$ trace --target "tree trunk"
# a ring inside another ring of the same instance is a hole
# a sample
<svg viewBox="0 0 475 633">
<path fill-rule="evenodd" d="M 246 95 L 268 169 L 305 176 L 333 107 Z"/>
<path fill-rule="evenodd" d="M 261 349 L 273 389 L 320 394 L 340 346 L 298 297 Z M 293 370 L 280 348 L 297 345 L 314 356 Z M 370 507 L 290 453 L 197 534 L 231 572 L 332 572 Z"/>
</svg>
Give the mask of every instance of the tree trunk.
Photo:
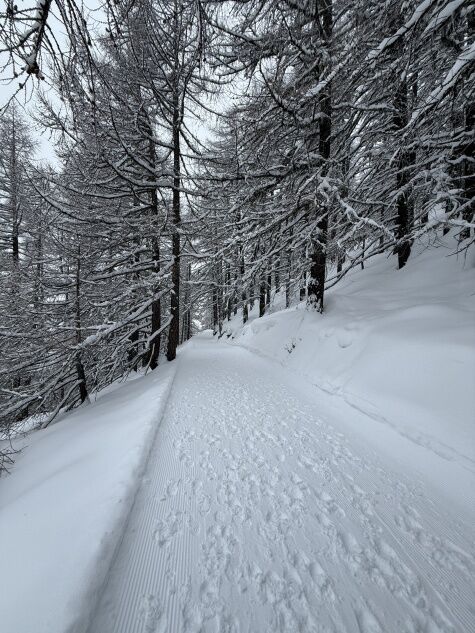
<svg viewBox="0 0 475 633">
<path fill-rule="evenodd" d="M 18 188 L 18 167 L 17 154 L 16 135 L 15 112 L 13 109 L 12 128 L 12 140 L 10 162 L 10 197 L 12 228 L 12 252 L 14 268 L 19 267 L 19 211 Z"/>
<path fill-rule="evenodd" d="M 247 322 L 249 316 L 248 312 L 248 308 L 246 292 L 244 285 L 244 281 L 243 280 L 245 272 L 245 266 L 244 257 L 241 248 L 240 261 L 240 273 L 241 295 L 242 309 L 242 313 L 243 325 Z"/>
<path fill-rule="evenodd" d="M 184 307 L 183 305 L 184 312 L 183 316 L 182 337 L 182 342 L 188 341 L 191 337 L 191 298 L 190 285 L 189 283 L 191 279 L 191 263 L 188 263 L 186 267 L 186 282 L 184 294 Z"/>
<path fill-rule="evenodd" d="M 139 330 L 137 327 L 129 336 L 129 341 L 131 345 L 128 350 L 128 356 L 127 354 L 129 366 L 136 360 L 137 356 L 137 343 L 139 339 Z M 137 371 L 137 360 L 133 367 L 134 371 Z"/>
<path fill-rule="evenodd" d="M 81 357 L 79 352 L 76 359 L 76 368 L 77 376 L 79 381 L 79 389 L 81 404 L 88 399 L 88 394 L 86 384 L 86 379 L 84 367 L 82 363 Z"/>
<path fill-rule="evenodd" d="M 286 251 L 285 287 L 285 304 L 286 308 L 289 308 L 291 303 L 291 286 L 292 264 L 292 250 L 289 246 Z M 292 237 L 293 231 L 291 226 L 289 230 L 289 235 Z"/>
<path fill-rule="evenodd" d="M 464 130 L 467 140 L 462 149 L 464 157 L 463 168 L 464 196 L 464 206 L 462 214 L 462 219 L 470 223 L 473 221 L 475 208 L 475 139 L 474 135 L 475 123 L 475 106 L 473 99 L 465 104 Z M 467 11 L 467 35 L 469 36 L 475 32 L 475 11 Z M 470 237 L 470 228 L 462 230 L 460 236 L 461 241 Z"/>
<path fill-rule="evenodd" d="M 463 168 L 464 194 L 464 209 L 461 218 L 467 222 L 471 223 L 473 219 L 475 206 L 475 141 L 473 131 L 475 128 L 475 106 L 473 102 L 466 105 L 465 118 L 465 133 L 467 136 L 467 141 L 463 148 L 464 161 Z M 470 235 L 470 228 L 464 228 L 460 234 L 460 241 L 467 239 Z M 475 21 L 475 17 L 471 21 Z"/>
<path fill-rule="evenodd" d="M 158 296 L 152 303 L 151 332 L 151 337 L 148 361 L 149 366 L 153 371 L 158 365 L 161 342 L 161 334 L 154 336 L 161 329 L 161 301 Z M 160 247 L 158 235 L 156 234 L 157 227 L 153 227 L 152 246 L 152 255 L 154 266 L 154 272 L 158 273 L 160 270 Z M 154 185 L 150 191 L 151 213 L 152 220 L 158 220 L 159 212 L 157 191 Z M 149 158 L 150 164 L 155 174 L 156 160 L 155 146 L 152 138 L 152 130 L 151 125 L 148 125 L 150 137 L 149 146 Z M 159 283 L 154 287 L 154 292 L 158 294 L 160 290 Z"/>
<path fill-rule="evenodd" d="M 36 271 L 34 285 L 34 297 L 35 311 L 40 320 L 41 318 L 42 306 L 44 298 L 44 291 L 43 280 L 44 266 L 43 259 L 44 255 L 43 248 L 43 221 L 41 208 L 37 209 L 38 217 L 38 221 L 36 229 L 37 233 L 35 245 Z"/>
<path fill-rule="evenodd" d="M 408 236 L 410 230 L 409 211 L 408 193 L 407 188 L 409 181 L 408 166 L 409 168 L 409 153 L 402 148 L 400 148 L 398 159 L 398 168 L 396 176 L 397 200 L 397 237 L 398 243 L 395 250 L 398 257 L 398 268 L 400 269 L 405 266 L 410 255 L 411 249 L 411 243 Z M 408 107 L 407 80 L 405 77 L 400 80 L 396 93 L 394 105 L 395 107 L 395 113 L 393 119 L 396 132 L 401 130 L 408 124 Z"/>
<path fill-rule="evenodd" d="M 307 293 L 306 282 L 306 275 L 304 272 L 301 277 L 301 281 L 299 293 L 299 297 L 300 301 L 306 300 L 305 299 Z"/>
<path fill-rule="evenodd" d="M 313 247 L 313 252 L 311 257 L 310 276 L 308 287 L 308 306 L 323 313 L 324 301 L 324 291 L 326 272 L 328 220 L 329 209 L 327 204 L 322 201 L 319 211 L 318 234 Z M 321 173 L 324 178 L 328 173 L 331 148 L 332 113 L 332 100 L 331 96 L 332 84 L 328 81 L 326 87 L 320 92 L 319 101 L 320 108 L 319 139 L 319 152 L 322 163 Z M 327 57 L 331 60 L 331 43 L 333 23 L 332 8 L 332 0 L 322 0 L 320 16 L 323 44 L 326 50 Z"/>
<path fill-rule="evenodd" d="M 290 278 L 291 272 L 290 261 L 290 257 L 289 259 L 289 266 L 287 271 L 285 287 L 285 307 L 289 309 L 291 302 L 291 287 Z"/>
<path fill-rule="evenodd" d="M 230 264 L 228 261 L 226 264 L 226 316 L 228 323 L 231 319 L 232 309 L 232 296 L 231 279 L 231 275 Z"/>
<path fill-rule="evenodd" d="M 180 243 L 181 203 L 180 188 L 181 184 L 180 169 L 180 161 L 181 157 L 180 146 L 180 125 L 181 115 L 179 105 L 178 93 L 175 93 L 173 107 L 173 165 L 174 169 L 172 205 L 173 215 L 172 256 L 173 260 L 172 269 L 171 314 L 171 321 L 168 335 L 167 358 L 169 362 L 176 358 L 176 351 L 179 341 L 180 313 L 180 256 L 181 252 Z"/>
<path fill-rule="evenodd" d="M 266 306 L 270 306 L 271 300 L 272 277 L 272 276 L 270 271 L 267 275 L 266 288 Z"/>
<path fill-rule="evenodd" d="M 261 280 L 259 286 L 259 317 L 260 317 L 264 316 L 266 307 L 266 286 L 265 279 L 263 274 L 261 274 Z"/>
<path fill-rule="evenodd" d="M 275 263 L 274 274 L 275 291 L 277 294 L 280 290 L 280 265 L 281 261 L 280 256 L 276 259 Z"/>
<path fill-rule="evenodd" d="M 218 309 L 218 296 L 217 289 L 216 285 L 213 286 L 212 295 L 213 318 L 213 334 L 216 335 L 218 331 L 218 324 L 219 320 Z"/>
<path fill-rule="evenodd" d="M 380 209 L 380 221 L 382 226 L 384 225 L 385 221 L 385 214 L 384 207 Z M 382 231 L 379 240 L 379 246 L 382 247 L 384 243 L 384 234 Z"/>
<path fill-rule="evenodd" d="M 406 150 L 407 139 L 399 139 L 399 149 L 397 158 L 396 189 L 397 198 L 396 203 L 396 235 L 398 242 L 395 249 L 398 259 L 398 269 L 403 268 L 409 259 L 412 243 L 409 236 L 412 226 L 412 203 L 409 189 L 411 165 L 415 159 L 414 150 Z M 413 99 L 416 103 L 417 91 L 417 75 L 410 80 L 407 60 L 404 59 L 405 44 L 403 39 L 400 44 L 394 49 L 394 56 L 395 72 L 394 79 L 396 86 L 393 103 L 394 111 L 392 122 L 394 131 L 397 138 L 408 123 L 410 106 L 409 99 L 410 84 L 412 80 Z M 402 26 L 404 19 L 404 11 L 398 12 L 394 15 L 394 25 L 397 29 Z M 397 55 L 402 59 L 398 60 Z"/>
<path fill-rule="evenodd" d="M 214 271 L 213 278 L 214 276 L 213 297 L 213 319 L 214 333 L 221 336 L 222 332 L 223 300 L 222 291 L 222 261 L 217 261 L 214 265 L 213 269 Z"/>
<path fill-rule="evenodd" d="M 80 303 L 81 283 L 81 253 L 79 245 L 78 247 L 76 266 L 76 274 L 75 315 L 76 342 L 79 346 L 82 340 L 81 305 Z M 81 403 L 88 400 L 88 396 L 85 372 L 80 352 L 79 350 L 76 355 L 76 371 L 78 380 L 79 394 Z"/>
<path fill-rule="evenodd" d="M 252 280 L 250 285 L 251 293 L 250 297 L 249 298 L 249 309 L 252 311 L 254 307 L 256 295 L 256 284 L 255 280 Z"/>
</svg>

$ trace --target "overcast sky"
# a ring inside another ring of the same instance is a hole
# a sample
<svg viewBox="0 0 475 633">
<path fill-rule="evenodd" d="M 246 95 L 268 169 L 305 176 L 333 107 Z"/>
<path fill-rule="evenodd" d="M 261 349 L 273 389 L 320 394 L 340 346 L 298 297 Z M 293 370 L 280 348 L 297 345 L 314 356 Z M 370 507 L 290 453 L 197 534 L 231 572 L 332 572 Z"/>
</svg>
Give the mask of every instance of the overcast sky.
<svg viewBox="0 0 475 633">
<path fill-rule="evenodd" d="M 32 134 L 38 143 L 36 158 L 40 161 L 47 160 L 55 164 L 56 160 L 53 144 L 50 139 L 50 134 L 47 129 L 43 129 L 31 119 L 30 114 L 36 107 L 36 96 L 39 86 L 46 92 L 50 91 L 50 97 L 54 100 L 55 91 L 49 84 L 49 75 L 47 67 L 43 65 L 42 69 L 45 75 L 45 81 L 39 81 L 31 76 L 28 80 L 26 88 L 16 94 L 16 101 L 24 109 L 25 115 L 30 118 Z M 215 123 L 215 118 L 204 110 L 200 112 L 193 106 L 193 117 L 188 118 L 187 124 L 202 142 L 208 141 Z M 94 31 L 103 30 L 103 14 L 101 8 L 101 0 L 86 0 L 82 6 L 86 6 L 91 30 Z M 4 72 L 0 74 L 0 111 L 18 89 L 19 80 L 24 82 L 24 78 L 8 81 L 8 75 Z M 223 91 L 218 98 L 207 102 L 208 107 L 221 112 L 232 104 L 232 88 Z M 50 14 L 50 24 L 53 28 L 55 36 L 60 45 L 66 46 L 66 39 L 63 26 L 55 17 Z M 4 61 L 0 54 L 0 68 Z"/>
</svg>

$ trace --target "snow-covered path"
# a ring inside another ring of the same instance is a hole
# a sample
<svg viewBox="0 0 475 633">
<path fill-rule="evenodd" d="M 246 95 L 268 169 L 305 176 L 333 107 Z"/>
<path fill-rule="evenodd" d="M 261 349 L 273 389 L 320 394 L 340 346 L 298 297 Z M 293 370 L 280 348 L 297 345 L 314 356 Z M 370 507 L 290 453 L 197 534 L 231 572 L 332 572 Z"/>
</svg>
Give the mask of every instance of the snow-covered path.
<svg viewBox="0 0 475 633">
<path fill-rule="evenodd" d="M 207 633 L 346 632 L 377 633 L 475 631 L 473 584 L 475 561 L 473 530 L 468 517 L 451 510 L 422 483 L 378 455 L 374 449 L 336 429 L 322 415 L 315 398 L 305 397 L 278 367 L 241 349 L 198 337 L 183 349 L 163 421 L 106 587 L 98 604 L 89 633 Z"/>
</svg>

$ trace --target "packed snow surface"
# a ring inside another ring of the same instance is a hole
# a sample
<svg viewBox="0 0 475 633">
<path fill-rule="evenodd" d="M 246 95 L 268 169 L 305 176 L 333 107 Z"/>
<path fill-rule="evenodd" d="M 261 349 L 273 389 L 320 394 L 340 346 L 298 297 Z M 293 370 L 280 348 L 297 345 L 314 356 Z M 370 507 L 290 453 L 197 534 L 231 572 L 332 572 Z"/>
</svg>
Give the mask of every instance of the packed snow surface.
<svg viewBox="0 0 475 633">
<path fill-rule="evenodd" d="M 279 367 L 244 350 L 198 336 L 182 353 L 163 421 L 116 560 L 89 633 L 270 632 L 452 632 L 473 630 L 473 576 L 475 568 L 472 515 L 443 500 L 404 458 L 377 451 L 364 437 L 339 425 L 326 406 L 330 396 L 313 395 Z M 428 449 L 417 445 L 421 460 Z M 435 464 L 444 458 L 432 454 Z M 388 427 L 388 443 L 393 431 Z"/>
<path fill-rule="evenodd" d="M 237 314 L 220 340 L 206 332 L 182 347 L 176 362 L 103 396 L 96 404 L 81 409 L 48 430 L 31 434 L 11 476 L 1 481 L 0 493 L 0 555 L 3 585 L 0 594 L 0 630 L 10 633 L 379 633 L 469 633 L 475 630 L 475 545 L 475 473 L 473 408 L 474 263 L 447 256 L 443 243 L 438 250 L 415 252 L 406 269 L 396 273 L 393 261 L 375 258 L 366 271 L 355 271 L 328 293 L 328 310 L 323 316 L 306 312 L 303 306 L 251 320 L 243 329 Z"/>
</svg>

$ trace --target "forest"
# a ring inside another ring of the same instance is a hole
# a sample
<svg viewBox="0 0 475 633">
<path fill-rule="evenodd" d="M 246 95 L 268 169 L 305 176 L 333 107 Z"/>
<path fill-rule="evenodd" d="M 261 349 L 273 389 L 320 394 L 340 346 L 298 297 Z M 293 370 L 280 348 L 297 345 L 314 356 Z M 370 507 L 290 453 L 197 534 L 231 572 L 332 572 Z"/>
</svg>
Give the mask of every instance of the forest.
<svg viewBox="0 0 475 633">
<path fill-rule="evenodd" d="M 178 346 L 198 330 L 212 328 L 217 337 L 224 335 L 224 324 L 239 313 L 244 324 L 255 305 L 262 318 L 276 293 L 284 295 L 286 308 L 306 300 L 307 309 L 325 314 L 326 291 L 378 253 L 393 259 L 396 276 L 411 257 L 411 247 L 422 237 L 456 232 L 454 253 L 463 254 L 474 241 L 474 106 L 475 10 L 469 0 L 111 0 L 86 8 L 72 0 L 38 0 L 37 5 L 7 0 L 0 13 L 1 83 L 8 88 L 0 114 L 0 423 L 5 432 L 27 417 L 46 428 L 60 411 L 73 409 L 119 377 L 175 359 Z M 38 157 L 39 133 L 48 135 L 52 159 Z M 4 467 L 12 457 L 5 452 Z"/>
<path fill-rule="evenodd" d="M 475 580 L 475 0 L 0 0 L 0 633 L 474 633 Z"/>
</svg>

